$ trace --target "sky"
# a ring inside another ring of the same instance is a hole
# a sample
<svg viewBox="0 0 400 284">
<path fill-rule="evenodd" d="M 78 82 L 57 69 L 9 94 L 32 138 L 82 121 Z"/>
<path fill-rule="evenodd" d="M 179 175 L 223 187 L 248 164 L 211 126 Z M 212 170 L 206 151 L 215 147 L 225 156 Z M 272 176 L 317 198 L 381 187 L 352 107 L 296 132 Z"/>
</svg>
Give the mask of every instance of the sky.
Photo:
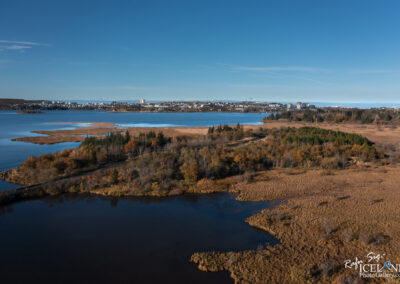
<svg viewBox="0 0 400 284">
<path fill-rule="evenodd" d="M 274 1 L 236 0 L 145 0 L 141 1 L 35 0 L 0 0 L 0 98 L 11 98 L 73 100 L 134 100 L 143 98 L 149 100 L 245 100 L 291 102 L 298 101 L 352 103 L 400 103 L 400 16 L 400 0 L 278 0 Z"/>
</svg>

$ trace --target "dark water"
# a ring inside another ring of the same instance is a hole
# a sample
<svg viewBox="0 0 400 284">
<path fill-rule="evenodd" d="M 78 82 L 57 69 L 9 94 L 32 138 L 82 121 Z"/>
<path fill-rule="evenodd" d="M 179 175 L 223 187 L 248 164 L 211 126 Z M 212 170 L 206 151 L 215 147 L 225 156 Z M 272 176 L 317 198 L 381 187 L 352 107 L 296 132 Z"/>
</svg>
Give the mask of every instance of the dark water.
<svg viewBox="0 0 400 284">
<path fill-rule="evenodd" d="M 276 240 L 266 233 L 251 227 L 245 223 L 244 219 L 256 211 L 269 206 L 268 202 L 239 202 L 234 200 L 227 194 L 157 199 L 127 199 L 121 200 L 103 199 L 96 197 L 73 197 L 69 195 L 55 198 L 17 203 L 12 208 L 4 209 L 0 219 L 0 241 L 2 245 L 0 259 L 0 283 L 86 283 L 232 283 L 227 272 L 207 273 L 199 271 L 196 266 L 188 261 L 192 253 L 200 251 L 222 251 L 256 249 L 260 245 L 275 244 Z"/>
</svg>

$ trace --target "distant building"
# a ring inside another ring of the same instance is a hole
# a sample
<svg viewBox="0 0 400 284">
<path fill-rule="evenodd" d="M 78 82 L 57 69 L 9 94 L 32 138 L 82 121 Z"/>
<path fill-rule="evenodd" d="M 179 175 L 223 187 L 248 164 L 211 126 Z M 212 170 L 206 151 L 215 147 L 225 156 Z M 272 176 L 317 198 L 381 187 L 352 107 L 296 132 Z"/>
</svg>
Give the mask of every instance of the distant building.
<svg viewBox="0 0 400 284">
<path fill-rule="evenodd" d="M 302 102 L 297 102 L 296 104 L 296 108 L 299 110 L 303 109 L 305 106 Z"/>
<path fill-rule="evenodd" d="M 146 100 L 144 99 L 142 99 L 138 102 L 141 104 L 147 103 L 146 102 Z"/>
<path fill-rule="evenodd" d="M 269 103 L 268 105 L 270 108 L 277 109 L 277 108 L 281 107 L 281 104 L 277 103 Z"/>
</svg>

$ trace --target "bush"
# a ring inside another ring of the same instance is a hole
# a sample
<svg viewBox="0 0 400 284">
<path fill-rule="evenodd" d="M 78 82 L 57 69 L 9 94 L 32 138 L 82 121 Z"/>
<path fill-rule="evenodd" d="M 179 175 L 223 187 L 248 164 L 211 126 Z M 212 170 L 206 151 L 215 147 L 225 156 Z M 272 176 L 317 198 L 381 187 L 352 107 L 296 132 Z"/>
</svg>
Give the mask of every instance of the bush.
<svg viewBox="0 0 400 284">
<path fill-rule="evenodd" d="M 332 123 L 355 122 L 366 124 L 375 122 L 377 123 L 400 122 L 400 114 L 396 111 L 392 109 L 348 109 L 326 108 L 313 111 L 309 110 L 293 111 L 283 111 L 278 113 L 274 113 L 264 118 L 264 121 L 285 119 L 291 121 L 302 121 L 311 123 L 316 122 L 328 122 Z"/>
</svg>

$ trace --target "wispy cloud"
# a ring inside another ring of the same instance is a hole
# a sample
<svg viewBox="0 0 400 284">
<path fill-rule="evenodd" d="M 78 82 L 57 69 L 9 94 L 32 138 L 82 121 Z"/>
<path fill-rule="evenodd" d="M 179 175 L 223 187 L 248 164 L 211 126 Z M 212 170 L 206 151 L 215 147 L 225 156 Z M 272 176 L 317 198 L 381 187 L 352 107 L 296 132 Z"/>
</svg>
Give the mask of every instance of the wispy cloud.
<svg viewBox="0 0 400 284">
<path fill-rule="evenodd" d="M 28 49 L 30 49 L 36 46 L 46 46 L 46 44 L 42 44 L 37 42 L 25 41 L 18 41 L 4 40 L 0 40 L 0 50 L 15 50 L 23 52 L 24 51 Z"/>
<path fill-rule="evenodd" d="M 35 46 L 39 45 L 43 45 L 41 44 L 36 42 L 24 41 L 16 41 L 4 40 L 0 40 L 0 43 L 11 44 L 28 45 L 34 46 L 37 45 Z"/>
<path fill-rule="evenodd" d="M 7 46 L 0 46 L 4 49 L 11 50 L 21 50 L 33 48 L 32 47 L 32 46 L 15 45 L 9 45 Z"/>
</svg>

